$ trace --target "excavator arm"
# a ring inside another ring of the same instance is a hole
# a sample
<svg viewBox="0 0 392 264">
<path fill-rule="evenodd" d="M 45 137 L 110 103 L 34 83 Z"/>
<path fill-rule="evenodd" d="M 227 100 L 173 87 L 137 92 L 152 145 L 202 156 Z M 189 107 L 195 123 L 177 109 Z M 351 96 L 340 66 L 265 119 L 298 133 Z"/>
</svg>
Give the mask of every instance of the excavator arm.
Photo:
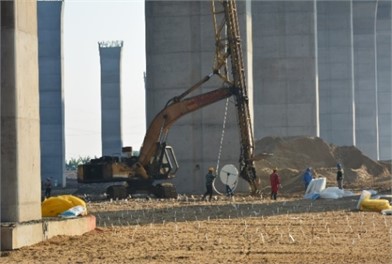
<svg viewBox="0 0 392 264">
<path fill-rule="evenodd" d="M 173 98 L 168 102 L 163 110 L 157 114 L 151 123 L 146 133 L 137 163 L 134 166 L 135 170 L 139 169 L 139 175 L 136 175 L 147 179 L 158 175 L 162 165 L 161 158 L 165 150 L 168 133 L 170 128 L 176 120 L 185 115 L 192 112 L 214 103 L 229 97 L 233 95 L 235 90 L 231 87 L 222 87 L 220 88 L 209 92 L 184 99 L 182 99 L 187 93 L 181 95 Z M 140 168 L 144 168 L 146 171 L 140 171 Z M 196 84 L 201 86 L 201 83 Z M 188 90 L 188 91 L 193 89 L 193 87 Z"/>
</svg>

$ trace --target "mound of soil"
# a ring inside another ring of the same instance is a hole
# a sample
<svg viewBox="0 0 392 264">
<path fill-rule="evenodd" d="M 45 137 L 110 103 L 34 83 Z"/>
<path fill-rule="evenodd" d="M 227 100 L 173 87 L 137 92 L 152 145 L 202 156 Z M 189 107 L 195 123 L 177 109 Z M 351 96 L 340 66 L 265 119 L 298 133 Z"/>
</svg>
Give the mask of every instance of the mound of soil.
<svg viewBox="0 0 392 264">
<path fill-rule="evenodd" d="M 353 146 L 338 146 L 327 143 L 320 138 L 316 137 L 266 137 L 256 142 L 256 166 L 259 179 L 260 188 L 269 189 L 269 176 L 274 168 L 278 168 L 278 173 L 282 179 L 283 191 L 288 194 L 292 193 L 303 192 L 302 174 L 307 167 L 311 167 L 315 177 L 327 177 L 327 186 L 336 186 L 336 164 L 341 163 L 344 173 L 344 188 L 356 190 L 368 188 L 385 190 L 390 189 L 391 183 L 391 162 L 381 162 L 375 161 L 364 155 L 360 150 Z"/>
</svg>

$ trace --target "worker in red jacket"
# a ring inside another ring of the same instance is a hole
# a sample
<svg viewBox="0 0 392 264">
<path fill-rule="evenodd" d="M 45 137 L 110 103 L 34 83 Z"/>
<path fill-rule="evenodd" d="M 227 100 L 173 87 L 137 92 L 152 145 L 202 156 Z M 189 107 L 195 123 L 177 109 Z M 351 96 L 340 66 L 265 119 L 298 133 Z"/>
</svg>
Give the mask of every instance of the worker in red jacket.
<svg viewBox="0 0 392 264">
<path fill-rule="evenodd" d="M 271 199 L 277 200 L 277 195 L 278 191 L 281 186 L 280 176 L 277 173 L 277 168 L 273 169 L 273 173 L 270 175 L 271 193 Z"/>
</svg>

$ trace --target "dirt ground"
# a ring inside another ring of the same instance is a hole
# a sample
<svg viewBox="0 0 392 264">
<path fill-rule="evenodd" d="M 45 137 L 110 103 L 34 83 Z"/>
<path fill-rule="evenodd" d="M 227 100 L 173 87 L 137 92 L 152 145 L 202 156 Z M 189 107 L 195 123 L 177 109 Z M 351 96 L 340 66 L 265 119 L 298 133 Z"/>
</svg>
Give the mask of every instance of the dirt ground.
<svg viewBox="0 0 392 264">
<path fill-rule="evenodd" d="M 113 201 L 108 201 L 103 195 L 107 186 L 103 184 L 93 184 L 81 185 L 76 183 L 75 175 L 67 180 L 67 189 L 53 189 L 53 194 L 74 194 L 86 200 L 88 212 L 96 216 L 97 228 L 81 236 L 59 236 L 35 245 L 8 252 L 1 252 L 0 263 L 79 263 L 279 263 L 358 263 L 365 264 L 392 263 L 392 216 L 374 212 L 364 212 L 356 209 L 360 193 L 365 189 L 372 189 L 385 194 L 391 194 L 392 178 L 391 162 L 376 162 L 363 155 L 359 150 L 353 147 L 338 147 L 327 144 L 320 139 L 308 137 L 274 138 L 270 137 L 257 141 L 258 154 L 255 161 L 262 193 L 257 197 L 236 193 L 234 200 L 221 196 L 215 196 L 212 202 L 202 202 L 199 195 L 181 195 L 175 200 L 160 200 L 144 197 Z M 356 195 L 334 200 L 329 199 L 303 200 L 302 171 L 311 164 L 316 177 L 326 177 L 328 186 L 335 186 L 336 166 L 337 161 L 343 164 L 345 176 L 344 186 Z M 282 187 L 277 201 L 270 201 L 269 196 L 269 175 L 275 167 L 282 178 Z"/>
<path fill-rule="evenodd" d="M 200 201 L 200 196 L 181 196 L 176 200 L 161 200 L 141 198 L 113 201 L 103 200 L 89 201 L 88 206 L 89 213 L 97 217 L 97 229 L 81 236 L 59 236 L 35 245 L 8 252 L 2 252 L 0 263 L 181 263 L 392 263 L 392 216 L 386 216 L 376 212 L 366 212 L 355 210 L 359 195 L 333 200 L 322 199 L 314 200 L 305 200 L 300 197 L 279 197 L 277 201 L 244 195 L 237 195 L 233 201 L 225 197 L 217 196 L 210 202 Z"/>
</svg>

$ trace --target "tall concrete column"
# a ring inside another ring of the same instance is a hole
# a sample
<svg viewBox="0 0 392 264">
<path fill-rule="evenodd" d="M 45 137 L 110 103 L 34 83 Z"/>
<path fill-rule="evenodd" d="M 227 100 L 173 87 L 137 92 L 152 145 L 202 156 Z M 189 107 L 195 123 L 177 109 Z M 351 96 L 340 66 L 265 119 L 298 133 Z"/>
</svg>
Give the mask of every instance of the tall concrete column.
<svg viewBox="0 0 392 264">
<path fill-rule="evenodd" d="M 252 6 L 253 42 L 254 114 L 255 138 L 259 139 L 266 136 L 289 136 L 300 135 L 319 136 L 317 63 L 315 21 L 315 1 L 253 1 Z"/>
<path fill-rule="evenodd" d="M 38 67 L 37 11 L 36 1 L 1 1 L 1 136 L 1 222 L 22 222 L 41 219 L 40 170 L 40 141 Z"/>
<path fill-rule="evenodd" d="M 328 142 L 338 145 L 355 145 L 354 114 L 354 94 L 352 50 L 352 42 L 351 33 L 352 29 L 351 16 L 351 6 L 350 1 L 319 1 L 317 3 L 317 20 L 318 52 L 319 86 L 320 116 L 320 136 Z"/>
<path fill-rule="evenodd" d="M 377 63 L 378 105 L 379 142 L 380 160 L 392 160 L 392 49 L 392 14 L 392 2 L 388 0 L 380 0 L 378 3 L 377 17 L 376 32 L 375 40 L 377 44 L 377 53 L 376 55 Z"/>
<path fill-rule="evenodd" d="M 212 71 L 215 48 L 215 41 L 213 24 L 209 1 L 145 1 L 146 27 L 146 56 L 147 68 L 146 91 L 147 124 L 149 124 L 157 113 L 162 110 L 169 99 L 182 93 Z M 178 192 L 200 193 L 205 191 L 204 182 L 208 167 L 216 167 L 220 144 L 226 99 L 184 116 L 175 123 L 169 133 L 167 143 L 173 146 L 180 166 L 175 182 Z M 238 124 L 236 118 L 236 111 L 233 102 L 229 102 L 228 119 L 226 125 L 223 150 L 220 165 L 231 163 L 238 165 L 238 161 L 240 153 Z M 247 49 L 247 27 L 251 26 L 247 22 L 247 8 L 250 3 L 249 1 L 237 1 L 244 59 L 244 64 L 250 68 L 248 58 L 250 53 Z M 196 95 L 219 88 L 222 83 L 219 79 L 215 77 L 189 96 Z M 248 89 L 251 93 L 252 87 L 248 85 Z"/>
<path fill-rule="evenodd" d="M 41 181 L 51 177 L 54 185 L 58 184 L 64 187 L 66 183 L 64 174 L 65 160 L 64 112 L 64 100 L 62 70 L 63 61 L 62 50 L 62 12 L 63 0 L 56 1 L 38 1 L 38 21 L 39 67 L 40 112 L 41 155 Z"/>
<path fill-rule="evenodd" d="M 122 151 L 121 115 L 121 54 L 123 43 L 123 41 L 107 41 L 103 42 L 99 42 L 100 61 L 101 69 L 101 122 L 102 144 L 102 156 L 120 156 Z"/>
<path fill-rule="evenodd" d="M 375 42 L 375 10 L 377 2 L 373 1 L 353 0 L 353 21 L 354 73 L 355 89 L 356 141 L 356 146 L 366 155 L 374 159 L 379 159 L 378 133 L 377 108 L 377 85 L 375 63 L 376 63 L 375 56 L 376 47 Z"/>
</svg>

